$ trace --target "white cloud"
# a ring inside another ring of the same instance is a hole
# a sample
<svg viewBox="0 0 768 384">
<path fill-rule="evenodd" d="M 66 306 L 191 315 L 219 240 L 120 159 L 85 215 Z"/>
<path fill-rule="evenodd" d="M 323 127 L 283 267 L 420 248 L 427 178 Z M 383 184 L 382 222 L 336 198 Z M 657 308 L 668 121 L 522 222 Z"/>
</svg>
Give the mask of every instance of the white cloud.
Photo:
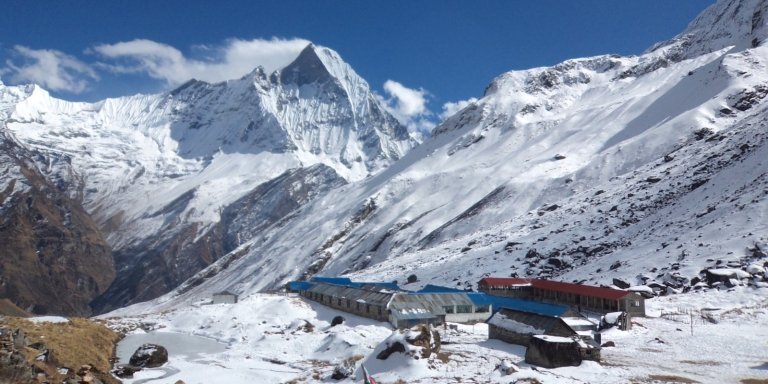
<svg viewBox="0 0 768 384">
<path fill-rule="evenodd" d="M 387 94 L 389 98 L 379 97 L 379 99 L 390 114 L 407 127 L 410 132 L 421 136 L 428 135 L 435 125 L 431 118 L 434 114 L 427 107 L 427 100 L 429 93 L 423 89 L 411 89 L 394 80 L 387 80 L 383 86 L 384 90 Z"/>
<path fill-rule="evenodd" d="M 210 82 L 217 82 L 241 77 L 261 65 L 268 73 L 289 64 L 310 41 L 300 39 L 274 39 L 268 40 L 258 39 L 250 40 L 230 39 L 221 47 L 199 46 L 194 48 L 207 52 L 207 58 L 203 60 L 186 57 L 180 50 L 169 45 L 150 40 L 140 39 L 112 44 L 106 44 L 95 46 L 92 50 L 105 58 L 113 60 L 123 60 L 119 63 L 102 63 L 101 66 L 116 73 L 145 73 L 153 78 L 162 80 L 172 86 L 180 84 L 192 78 Z"/>
<path fill-rule="evenodd" d="M 444 120 L 458 112 L 466 107 L 471 104 L 477 102 L 478 98 L 471 98 L 467 100 L 462 100 L 455 102 L 448 102 L 444 103 L 442 107 L 442 111 L 440 114 L 440 119 Z"/>
<path fill-rule="evenodd" d="M 18 45 L 11 50 L 14 58 L 6 61 L 7 68 L 2 70 L 3 75 L 8 75 L 13 82 L 30 82 L 38 84 L 49 90 L 76 93 L 85 91 L 93 79 L 98 81 L 99 77 L 92 67 L 76 58 L 60 51 L 44 49 L 37 50 Z"/>
<path fill-rule="evenodd" d="M 389 94 L 391 99 L 395 102 L 395 107 L 396 114 L 406 119 L 426 114 L 427 113 L 426 102 L 427 92 L 422 89 L 411 89 L 404 86 L 400 83 L 392 80 L 387 80 L 383 86 L 384 90 Z"/>
</svg>

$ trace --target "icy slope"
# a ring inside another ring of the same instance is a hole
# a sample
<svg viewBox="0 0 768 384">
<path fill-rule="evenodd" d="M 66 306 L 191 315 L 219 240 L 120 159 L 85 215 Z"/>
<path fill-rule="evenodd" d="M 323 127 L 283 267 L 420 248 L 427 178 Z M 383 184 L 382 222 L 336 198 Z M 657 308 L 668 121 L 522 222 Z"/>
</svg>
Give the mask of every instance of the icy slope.
<svg viewBox="0 0 768 384">
<path fill-rule="evenodd" d="M 84 206 L 101 226 L 116 254 L 117 267 L 121 275 L 144 276 L 143 266 L 150 265 L 161 286 L 143 291 L 141 279 L 126 286 L 114 286 L 109 293 L 130 300 L 138 296 L 144 300 L 165 292 L 231 249 L 223 246 L 217 232 L 222 211 L 258 186 L 291 169 L 324 164 L 346 180 L 360 180 L 400 157 L 416 144 L 405 128 L 381 107 L 365 82 L 331 49 L 309 45 L 291 65 L 268 75 L 259 68 L 240 79 L 217 84 L 209 84 L 193 80 L 167 94 L 132 96 L 92 103 L 73 103 L 56 99 L 37 86 L 13 87 L 0 86 L 4 127 L 26 146 L 35 151 L 71 159 L 72 178 L 82 180 L 82 192 Z"/>
<path fill-rule="evenodd" d="M 768 236 L 766 213 L 766 98 L 768 94 L 768 51 L 764 18 L 767 1 L 722 1 L 703 13 L 685 34 L 704 37 L 692 40 L 681 37 L 637 57 L 604 56 L 566 61 L 553 67 L 511 72 L 499 76 L 488 88 L 484 97 L 436 127 L 434 136 L 374 178 L 342 187 L 306 206 L 288 222 L 271 228 L 197 277 L 195 289 L 183 289 L 183 296 L 164 300 L 191 299 L 205 293 L 225 288 L 246 292 L 274 288 L 291 279 L 317 273 L 328 275 L 350 273 L 363 279 L 403 281 L 411 272 L 432 283 L 471 285 L 486 274 L 544 276 L 609 283 L 611 277 L 665 279 L 676 273 L 688 279 L 719 259 L 746 257 L 746 249 Z M 743 34 L 744 17 L 759 22 Z M 756 47 L 741 44 L 747 36 L 760 42 Z M 716 19 L 720 10 L 725 10 L 734 16 Z M 700 29 L 711 24 L 713 31 Z"/>
</svg>

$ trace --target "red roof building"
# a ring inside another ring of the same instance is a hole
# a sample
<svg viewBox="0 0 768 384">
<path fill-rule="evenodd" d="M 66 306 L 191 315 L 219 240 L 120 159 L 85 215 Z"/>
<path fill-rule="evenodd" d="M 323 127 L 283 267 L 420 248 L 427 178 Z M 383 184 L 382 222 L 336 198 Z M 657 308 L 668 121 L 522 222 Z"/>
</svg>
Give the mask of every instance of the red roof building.
<svg viewBox="0 0 768 384">
<path fill-rule="evenodd" d="M 513 297 L 569 305 L 575 307 L 580 311 L 587 310 L 605 313 L 623 311 L 636 316 L 645 316 L 644 298 L 637 293 L 609 288 L 539 279 L 485 277 L 478 284 L 478 290 L 494 295 Z"/>
</svg>

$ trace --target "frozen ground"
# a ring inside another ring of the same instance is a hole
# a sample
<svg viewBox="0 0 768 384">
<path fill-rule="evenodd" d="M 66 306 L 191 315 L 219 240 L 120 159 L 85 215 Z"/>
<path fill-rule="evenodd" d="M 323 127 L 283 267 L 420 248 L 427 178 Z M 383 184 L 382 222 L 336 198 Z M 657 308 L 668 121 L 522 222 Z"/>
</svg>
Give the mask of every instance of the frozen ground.
<svg viewBox="0 0 768 384">
<path fill-rule="evenodd" d="M 395 353 L 386 361 L 376 359 L 382 343 L 393 331 L 389 325 L 340 312 L 297 297 L 262 294 L 254 294 L 233 305 L 207 305 L 197 304 L 168 311 L 146 307 L 142 316 L 114 318 L 113 324 L 134 325 L 140 323 L 162 331 L 206 337 L 227 344 L 226 349 L 218 353 L 170 354 L 170 361 L 163 369 L 140 372 L 131 383 L 174 383 L 180 379 L 187 383 L 233 383 L 338 382 L 329 378 L 336 366 L 347 360 L 356 367 L 354 376 L 339 383 L 361 382 L 361 362 L 380 383 L 393 383 L 403 379 L 409 383 L 450 383 L 454 382 L 511 383 L 530 377 L 544 383 L 698 382 L 705 383 L 739 383 L 749 379 L 768 380 L 768 290 L 738 287 L 730 291 L 715 291 L 676 295 L 652 299 L 647 302 L 650 318 L 635 318 L 631 331 L 608 330 L 603 336 L 603 342 L 613 341 L 617 346 L 603 348 L 601 363 L 586 362 L 578 367 L 551 369 L 536 368 L 524 363 L 525 348 L 495 340 L 487 340 L 487 325 L 458 325 L 456 330 L 439 329 L 444 343 L 439 356 L 417 360 Z M 520 371 L 503 376 L 497 366 L 516 364 Z M 346 318 L 344 325 L 330 327 L 330 320 L 338 314 Z"/>
</svg>

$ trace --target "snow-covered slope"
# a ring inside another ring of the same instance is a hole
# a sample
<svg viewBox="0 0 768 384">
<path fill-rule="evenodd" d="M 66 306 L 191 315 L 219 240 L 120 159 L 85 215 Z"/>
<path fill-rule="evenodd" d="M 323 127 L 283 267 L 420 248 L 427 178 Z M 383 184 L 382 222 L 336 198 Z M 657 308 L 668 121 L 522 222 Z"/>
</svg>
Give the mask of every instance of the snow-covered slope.
<svg viewBox="0 0 768 384">
<path fill-rule="evenodd" d="M 383 109 L 364 81 L 331 49 L 308 45 L 292 64 L 269 75 L 259 67 L 241 79 L 215 84 L 192 80 L 172 92 L 156 95 L 140 95 L 89 103 L 73 103 L 54 98 L 38 86 L 7 87 L 0 85 L 5 127 L 20 143 L 37 151 L 71 159 L 72 177 L 81 179 L 83 198 L 84 206 L 101 226 L 114 250 L 119 276 L 132 275 L 131 282 L 112 287 L 100 305 L 112 307 L 135 299 L 149 299 L 165 292 L 229 250 L 222 245 L 218 233 L 222 211 L 258 186 L 289 170 L 323 163 L 345 180 L 355 181 L 377 172 L 400 157 L 416 144 L 405 128 Z M 148 274 L 157 282 L 147 287 L 141 276 Z"/>
<path fill-rule="evenodd" d="M 489 84 L 484 97 L 437 126 L 434 136 L 378 175 L 333 191 L 309 204 L 283 222 L 266 230 L 162 302 L 188 301 L 215 290 L 230 289 L 245 293 L 278 287 L 288 280 L 312 274 L 351 274 L 365 280 L 401 280 L 414 272 L 425 282 L 470 286 L 486 275 L 548 276 L 610 284 L 612 276 L 641 281 L 689 279 L 720 260 L 748 258 L 748 248 L 768 238 L 768 150 L 766 122 L 768 115 L 768 54 L 766 20 L 768 1 L 721 1 L 704 12 L 683 34 L 636 57 L 602 56 L 567 61 L 552 67 L 505 73 Z"/>
</svg>

